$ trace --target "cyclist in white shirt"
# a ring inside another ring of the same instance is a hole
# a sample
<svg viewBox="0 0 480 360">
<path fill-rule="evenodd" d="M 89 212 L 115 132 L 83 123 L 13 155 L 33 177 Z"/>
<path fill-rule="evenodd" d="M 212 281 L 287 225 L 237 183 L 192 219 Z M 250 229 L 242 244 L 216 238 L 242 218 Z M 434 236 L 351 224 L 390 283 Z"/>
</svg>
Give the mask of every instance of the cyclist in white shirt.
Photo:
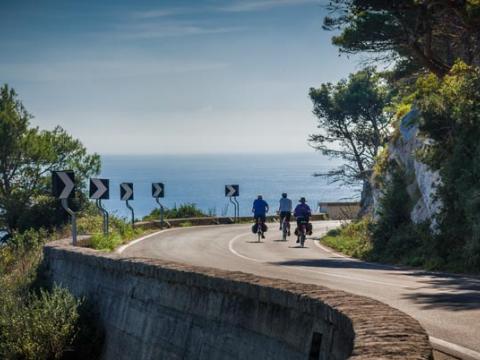
<svg viewBox="0 0 480 360">
<path fill-rule="evenodd" d="M 292 207 L 292 201 L 287 197 L 287 193 L 283 193 L 281 198 L 279 202 L 280 225 L 280 230 L 282 230 L 282 225 L 284 217 L 285 218 L 287 222 L 288 230 L 288 234 L 290 237 L 290 222 Z"/>
</svg>

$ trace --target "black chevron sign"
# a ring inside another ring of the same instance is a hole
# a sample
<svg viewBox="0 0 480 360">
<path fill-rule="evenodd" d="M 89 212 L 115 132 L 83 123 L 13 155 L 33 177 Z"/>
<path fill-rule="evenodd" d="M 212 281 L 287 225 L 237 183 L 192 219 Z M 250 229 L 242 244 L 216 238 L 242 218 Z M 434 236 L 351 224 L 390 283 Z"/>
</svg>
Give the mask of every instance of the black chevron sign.
<svg viewBox="0 0 480 360">
<path fill-rule="evenodd" d="M 74 172 L 69 170 L 63 171 L 52 171 L 52 195 L 59 199 L 67 199 L 75 197 L 75 183 Z"/>
<path fill-rule="evenodd" d="M 226 185 L 225 188 L 225 196 L 228 197 L 234 197 L 239 196 L 239 185 Z"/>
<path fill-rule="evenodd" d="M 164 196 L 164 184 L 162 183 L 152 183 L 152 197 L 155 198 L 163 198 Z"/>
<path fill-rule="evenodd" d="M 133 187 L 133 183 L 122 183 L 120 186 L 120 196 L 121 200 L 125 201 L 134 199 Z"/>
<path fill-rule="evenodd" d="M 104 179 L 92 178 L 90 180 L 89 197 L 92 199 L 109 199 L 109 179 Z"/>
</svg>

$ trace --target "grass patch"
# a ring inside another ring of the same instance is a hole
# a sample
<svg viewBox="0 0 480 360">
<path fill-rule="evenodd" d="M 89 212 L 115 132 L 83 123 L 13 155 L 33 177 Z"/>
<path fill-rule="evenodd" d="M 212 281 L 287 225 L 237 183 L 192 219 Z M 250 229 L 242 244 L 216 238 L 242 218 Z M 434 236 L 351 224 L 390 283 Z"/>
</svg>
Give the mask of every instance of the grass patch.
<svg viewBox="0 0 480 360">
<path fill-rule="evenodd" d="M 205 213 L 204 211 L 197 207 L 197 205 L 193 203 L 180 204 L 177 208 L 176 204 L 172 209 L 164 209 L 164 219 L 174 219 L 193 218 L 197 218 L 210 216 L 214 216 L 215 214 L 213 210 L 209 210 L 209 213 Z M 143 218 L 144 221 L 149 221 L 158 220 L 160 217 L 160 209 L 156 208 L 148 215 Z"/>
<path fill-rule="evenodd" d="M 322 243 L 331 248 L 350 256 L 366 260 L 369 259 L 372 248 L 372 243 L 369 234 L 369 227 L 370 221 L 366 219 L 358 222 L 345 225 L 338 229 L 330 230 L 321 240 Z"/>
</svg>

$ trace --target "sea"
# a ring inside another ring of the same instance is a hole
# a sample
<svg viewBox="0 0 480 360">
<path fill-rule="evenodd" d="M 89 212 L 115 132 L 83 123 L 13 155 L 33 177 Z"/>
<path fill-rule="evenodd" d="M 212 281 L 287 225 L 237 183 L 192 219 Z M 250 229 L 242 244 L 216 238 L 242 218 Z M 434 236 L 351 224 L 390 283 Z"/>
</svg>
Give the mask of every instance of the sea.
<svg viewBox="0 0 480 360">
<path fill-rule="evenodd" d="M 129 218 L 130 214 L 124 201 L 120 201 L 120 182 L 130 182 L 134 184 L 134 199 L 128 203 L 134 208 L 136 218 L 140 219 L 158 206 L 151 194 L 151 184 L 157 181 L 165 184 L 165 196 L 161 201 L 162 205 L 170 208 L 191 202 L 205 212 L 219 216 L 231 216 L 235 213 L 233 206 L 225 195 L 225 185 L 239 185 L 239 195 L 237 199 L 240 205 L 240 216 L 251 215 L 252 202 L 260 193 L 270 205 L 272 214 L 278 207 L 278 202 L 282 193 L 286 192 L 295 203 L 303 196 L 314 211 L 318 210 L 318 203 L 326 201 L 349 201 L 358 199 L 360 187 L 344 187 L 337 183 L 330 183 L 326 178 L 314 176 L 315 173 L 324 173 L 341 164 L 318 153 L 306 153 L 278 154 L 232 154 L 160 155 L 102 155 L 102 168 L 100 177 L 110 179 L 110 200 L 103 200 L 103 205 L 109 212 L 121 217 Z"/>
</svg>

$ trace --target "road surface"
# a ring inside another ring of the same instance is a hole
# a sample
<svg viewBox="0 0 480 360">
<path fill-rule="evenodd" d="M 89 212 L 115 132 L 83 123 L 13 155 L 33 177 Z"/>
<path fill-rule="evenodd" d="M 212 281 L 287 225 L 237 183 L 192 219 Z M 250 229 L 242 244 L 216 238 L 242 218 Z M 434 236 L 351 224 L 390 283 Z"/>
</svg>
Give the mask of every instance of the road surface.
<svg viewBox="0 0 480 360">
<path fill-rule="evenodd" d="M 158 258 L 201 266 L 214 267 L 227 270 L 241 271 L 268 277 L 286 279 L 297 282 L 316 284 L 374 298 L 391 306 L 400 309 L 420 321 L 427 331 L 434 347 L 446 350 L 451 354 L 461 355 L 462 359 L 480 359 L 480 279 L 417 271 L 363 262 L 340 255 L 322 246 L 318 241 L 308 238 L 305 249 L 298 247 L 293 236 L 286 242 L 281 240 L 281 234 L 276 224 L 269 224 L 269 229 L 265 241 L 258 243 L 255 235 L 250 232 L 250 225 L 206 226 L 165 230 L 134 242 L 118 250 L 124 257 L 139 257 Z M 330 221 L 314 222 L 314 233 L 312 238 L 318 238 L 328 230 L 338 226 L 338 222 Z"/>
</svg>

